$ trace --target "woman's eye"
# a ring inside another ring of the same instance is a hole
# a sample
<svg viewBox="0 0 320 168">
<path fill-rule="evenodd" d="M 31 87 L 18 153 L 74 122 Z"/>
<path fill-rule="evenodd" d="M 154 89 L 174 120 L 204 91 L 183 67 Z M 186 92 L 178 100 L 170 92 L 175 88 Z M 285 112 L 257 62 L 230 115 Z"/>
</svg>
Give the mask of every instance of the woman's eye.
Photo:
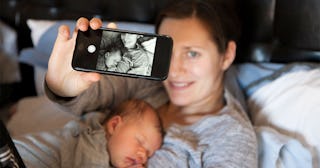
<svg viewBox="0 0 320 168">
<path fill-rule="evenodd" d="M 198 52 L 194 51 L 188 51 L 188 53 L 187 53 L 189 57 L 194 57 L 198 56 Z"/>
</svg>

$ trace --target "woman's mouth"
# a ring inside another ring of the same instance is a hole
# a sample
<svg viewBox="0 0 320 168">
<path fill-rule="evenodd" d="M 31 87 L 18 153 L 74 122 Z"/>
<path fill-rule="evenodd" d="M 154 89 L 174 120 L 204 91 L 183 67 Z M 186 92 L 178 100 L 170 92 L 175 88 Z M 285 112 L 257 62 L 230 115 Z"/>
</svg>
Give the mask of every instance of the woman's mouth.
<svg viewBox="0 0 320 168">
<path fill-rule="evenodd" d="M 171 82 L 169 83 L 171 87 L 171 88 L 176 89 L 184 89 L 190 86 L 191 84 L 191 82 Z"/>
</svg>

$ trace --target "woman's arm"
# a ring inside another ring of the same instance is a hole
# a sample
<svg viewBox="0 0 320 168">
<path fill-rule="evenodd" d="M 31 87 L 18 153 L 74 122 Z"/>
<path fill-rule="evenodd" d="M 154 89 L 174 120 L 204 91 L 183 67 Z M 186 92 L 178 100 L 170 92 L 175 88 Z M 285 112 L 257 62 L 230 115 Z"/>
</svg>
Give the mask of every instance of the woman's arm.
<svg viewBox="0 0 320 168">
<path fill-rule="evenodd" d="M 102 126 L 97 123 L 104 118 L 104 115 L 97 113 L 92 115 L 84 116 L 82 121 L 73 120 L 66 124 L 63 128 L 46 132 L 38 132 L 36 133 L 23 135 L 14 140 L 14 142 L 26 166 L 32 168 L 60 167 L 65 168 L 78 167 L 76 168 L 85 167 L 104 167 L 109 165 L 109 156 L 106 149 L 105 133 Z"/>
<path fill-rule="evenodd" d="M 96 73 L 82 72 L 73 70 L 71 66 L 73 51 L 77 34 L 77 30 L 86 31 L 89 26 L 93 29 L 97 29 L 102 26 L 102 21 L 96 18 L 90 20 L 90 21 L 84 18 L 80 18 L 77 22 L 76 31 L 71 35 L 68 26 L 61 26 L 52 52 L 49 60 L 48 69 L 45 80 L 46 93 L 50 99 L 61 104 L 74 113 L 80 115 L 86 112 L 95 111 L 104 111 L 113 107 L 113 106 L 126 99 L 132 98 L 149 99 L 156 99 L 164 96 L 164 90 L 160 82 L 146 81 L 147 80 L 123 78 L 112 76 L 104 76 Z M 165 101 L 168 99 L 164 98 L 165 99 L 159 101 Z"/>
<path fill-rule="evenodd" d="M 85 114 L 83 113 L 94 111 L 107 112 L 114 107 L 124 100 L 135 98 L 142 99 L 148 102 L 156 108 L 168 101 L 168 98 L 161 82 L 135 78 L 122 77 L 116 76 L 106 75 L 108 76 L 103 76 L 99 82 L 95 83 L 81 94 L 79 96 L 70 98 L 61 97 L 55 94 L 46 86 L 46 93 L 50 99 L 66 108 L 73 113 L 80 115 Z"/>
<path fill-rule="evenodd" d="M 101 76 L 97 73 L 88 73 L 84 72 L 76 71 L 72 68 L 71 64 L 78 30 L 83 31 L 88 30 L 89 26 L 93 29 L 97 29 L 102 26 L 102 22 L 100 19 L 94 18 L 90 21 L 85 18 L 80 18 L 77 22 L 76 27 L 72 34 L 69 27 L 65 25 L 60 26 L 58 33 L 48 64 L 48 68 L 45 79 L 48 86 L 54 93 L 60 96 L 65 97 L 73 97 L 77 96 L 92 85 L 94 83 L 100 80 Z"/>
</svg>

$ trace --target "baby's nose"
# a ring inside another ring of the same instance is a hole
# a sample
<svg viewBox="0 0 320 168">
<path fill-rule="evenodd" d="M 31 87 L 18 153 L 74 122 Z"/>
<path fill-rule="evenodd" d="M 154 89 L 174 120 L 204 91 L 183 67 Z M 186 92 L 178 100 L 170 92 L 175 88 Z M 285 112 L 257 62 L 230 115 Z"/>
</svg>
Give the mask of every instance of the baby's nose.
<svg viewBox="0 0 320 168">
<path fill-rule="evenodd" d="M 139 150 L 137 154 L 137 159 L 138 163 L 143 164 L 145 164 L 147 161 L 147 151 L 146 150 L 142 148 L 142 149 Z"/>
</svg>

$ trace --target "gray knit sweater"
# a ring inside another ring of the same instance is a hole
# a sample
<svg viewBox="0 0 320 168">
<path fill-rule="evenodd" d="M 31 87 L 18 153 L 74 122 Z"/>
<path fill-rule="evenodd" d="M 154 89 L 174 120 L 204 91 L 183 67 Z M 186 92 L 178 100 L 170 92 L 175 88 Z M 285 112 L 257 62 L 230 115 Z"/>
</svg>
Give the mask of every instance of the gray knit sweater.
<svg viewBox="0 0 320 168">
<path fill-rule="evenodd" d="M 123 100 L 135 97 L 145 99 L 154 106 L 158 107 L 169 100 L 165 93 L 161 83 L 146 80 L 106 76 L 106 77 L 79 96 L 75 98 L 62 98 L 55 95 L 47 89 L 47 94 L 51 100 L 57 102 L 76 114 L 81 115 L 83 120 L 73 121 L 61 130 L 53 132 L 30 135 L 20 140 L 15 140 L 17 147 L 28 167 L 79 167 L 80 163 L 93 164 L 89 167 L 107 167 L 107 153 L 102 151 L 105 147 L 104 133 L 98 123 L 101 123 L 101 117 L 96 117 L 91 112 L 96 111 L 103 112 L 103 115 L 107 114 L 109 110 Z M 148 167 L 184 168 L 185 167 L 197 168 L 204 167 L 240 167 L 253 168 L 257 167 L 257 143 L 255 134 L 251 124 L 246 114 L 241 106 L 235 98 L 225 89 L 225 95 L 226 105 L 217 115 L 209 115 L 201 120 L 189 126 L 173 125 L 167 130 L 162 147 L 152 156 L 148 163 Z M 76 137 L 71 140 L 68 140 L 68 136 Z M 82 154 L 85 148 L 87 155 Z M 72 136 L 79 135 L 85 134 L 85 136 Z M 80 154 L 73 153 L 76 151 Z"/>
</svg>

